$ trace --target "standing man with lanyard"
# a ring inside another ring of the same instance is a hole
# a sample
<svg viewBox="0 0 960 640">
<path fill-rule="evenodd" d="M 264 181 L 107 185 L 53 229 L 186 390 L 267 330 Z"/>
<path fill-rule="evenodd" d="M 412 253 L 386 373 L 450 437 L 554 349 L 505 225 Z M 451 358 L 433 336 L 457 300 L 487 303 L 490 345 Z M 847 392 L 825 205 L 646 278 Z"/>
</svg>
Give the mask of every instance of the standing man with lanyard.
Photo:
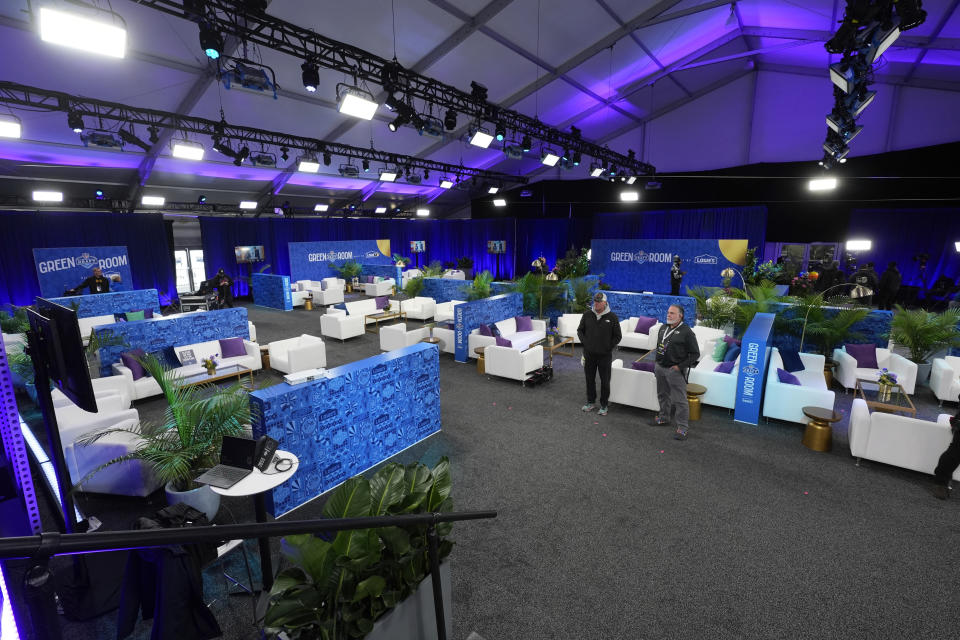
<svg viewBox="0 0 960 640">
<path fill-rule="evenodd" d="M 654 417 L 652 425 L 675 425 L 674 439 L 679 440 L 687 439 L 689 408 L 686 392 L 686 370 L 699 359 L 700 354 L 695 334 L 683 321 L 684 312 L 681 306 L 671 305 L 668 309 L 665 323 L 659 330 L 656 352 L 655 374 L 660 412 Z"/>
<path fill-rule="evenodd" d="M 581 408 L 585 412 L 593 410 L 596 397 L 596 377 L 599 372 L 601 386 L 599 415 L 603 416 L 607 415 L 612 365 L 612 351 L 622 338 L 621 330 L 617 316 L 610 310 L 604 293 L 599 291 L 594 296 L 593 310 L 588 310 L 583 314 L 577 330 L 577 335 L 582 345 L 584 354 L 582 361 L 585 370 L 587 394 L 587 403 Z"/>
<path fill-rule="evenodd" d="M 673 262 L 670 273 L 671 289 L 671 295 L 679 295 L 682 279 L 686 272 L 680 269 L 681 259 L 679 255 L 674 255 Z"/>
<path fill-rule="evenodd" d="M 103 276 L 101 267 L 94 267 L 92 271 L 92 275 L 87 278 L 73 290 L 79 291 L 85 288 L 89 288 L 89 293 L 92 294 L 106 293 L 110 291 L 109 279 Z"/>
</svg>

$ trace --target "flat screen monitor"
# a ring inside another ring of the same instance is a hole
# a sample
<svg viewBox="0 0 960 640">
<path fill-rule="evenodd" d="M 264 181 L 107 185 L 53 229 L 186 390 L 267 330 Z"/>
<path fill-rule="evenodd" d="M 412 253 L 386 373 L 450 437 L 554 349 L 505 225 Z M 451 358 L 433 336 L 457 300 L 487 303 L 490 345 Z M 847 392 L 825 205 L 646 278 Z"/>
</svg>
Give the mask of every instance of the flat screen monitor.
<svg viewBox="0 0 960 640">
<path fill-rule="evenodd" d="M 501 254 L 506 253 L 506 240 L 488 240 L 488 253 L 493 254 Z"/>
<path fill-rule="evenodd" d="M 235 246 L 236 263 L 251 263 L 264 261 L 265 258 L 264 245 L 252 245 L 250 246 Z"/>
<path fill-rule="evenodd" d="M 37 312 L 28 311 L 31 327 L 40 338 L 41 352 L 40 357 L 46 361 L 50 378 L 54 385 L 79 407 L 85 411 L 96 412 L 97 407 L 77 318 L 76 311 L 46 299 L 37 297 L 36 302 Z"/>
<path fill-rule="evenodd" d="M 414 241 L 410 241 L 410 249 L 411 253 L 425 253 L 425 240 L 416 240 Z"/>
</svg>

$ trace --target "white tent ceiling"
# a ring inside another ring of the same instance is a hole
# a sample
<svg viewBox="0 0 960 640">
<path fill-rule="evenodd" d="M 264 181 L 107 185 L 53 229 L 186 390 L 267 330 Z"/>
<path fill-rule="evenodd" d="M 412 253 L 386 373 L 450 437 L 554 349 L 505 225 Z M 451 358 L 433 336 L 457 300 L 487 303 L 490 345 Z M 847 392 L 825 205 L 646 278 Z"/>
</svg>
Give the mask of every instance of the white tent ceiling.
<svg viewBox="0 0 960 640">
<path fill-rule="evenodd" d="M 468 92 L 472 80 L 488 87 L 490 101 L 564 130 L 576 125 L 587 139 L 624 154 L 630 149 L 661 172 L 706 170 L 760 162 L 819 160 L 833 98 L 826 66 L 837 59 L 823 48 L 844 12 L 839 0 L 679 0 L 395 0 L 397 60 L 405 67 Z M 335 85 L 346 79 L 339 73 L 321 68 L 317 94 L 302 90 L 299 59 L 264 47 L 249 47 L 245 55 L 275 70 L 279 99 L 221 87 L 199 46 L 197 24 L 127 0 L 113 0 L 112 7 L 128 24 L 127 57 L 113 60 L 41 42 L 30 8 L 76 5 L 65 0 L 4 0 L 0 5 L 0 80 L 219 121 L 221 105 L 229 123 L 365 147 L 398 153 L 540 179 L 583 179 L 590 161 L 573 170 L 547 169 L 534 158 L 508 160 L 500 150 L 471 147 L 462 140 L 468 124 L 461 115 L 457 130 L 441 139 L 421 135 L 408 126 L 393 134 L 385 126 L 394 117 L 383 107 L 371 123 L 343 116 L 336 109 Z M 904 33 L 876 67 L 873 86 L 879 95 L 861 118 L 865 131 L 852 143 L 851 157 L 960 140 L 960 0 L 927 0 L 925 24 Z M 123 153 L 84 148 L 61 112 L 15 111 L 24 127 L 23 140 L 0 142 L 0 175 L 5 193 L 26 193 L 38 183 L 61 184 L 68 194 L 80 196 L 100 184 L 121 199 L 135 192 L 145 154 L 130 145 Z M 168 201 L 191 202 L 202 192 L 213 202 L 230 202 L 265 194 L 281 170 L 236 166 L 208 149 L 204 163 L 174 160 L 165 147 L 145 182 L 147 191 L 164 192 Z M 391 0 L 355 0 L 349 3 L 271 0 L 268 14 L 388 59 L 395 55 Z M 362 189 L 368 208 L 390 203 L 403 207 L 427 200 L 440 216 L 464 209 L 471 192 L 437 190 L 435 177 L 421 185 L 371 185 L 368 180 L 345 181 L 336 174 L 336 158 L 323 176 L 294 175 L 276 195 L 302 207 L 313 201 L 339 204 L 356 200 Z"/>
</svg>

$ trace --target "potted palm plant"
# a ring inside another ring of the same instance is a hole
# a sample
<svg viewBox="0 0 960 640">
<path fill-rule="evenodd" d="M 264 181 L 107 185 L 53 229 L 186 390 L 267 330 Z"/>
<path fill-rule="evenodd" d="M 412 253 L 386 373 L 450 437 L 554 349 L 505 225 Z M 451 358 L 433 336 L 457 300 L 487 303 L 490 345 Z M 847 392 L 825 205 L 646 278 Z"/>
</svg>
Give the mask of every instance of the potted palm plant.
<svg viewBox="0 0 960 640">
<path fill-rule="evenodd" d="M 419 296 L 424 287 L 424 280 L 423 276 L 417 276 L 419 277 L 410 278 L 407 283 L 403 288 L 404 294 L 409 298 L 414 298 Z"/>
<path fill-rule="evenodd" d="M 465 273 L 465 279 L 469 279 L 473 277 L 473 267 L 474 263 L 471 257 L 464 256 L 457 259 L 457 268 Z"/>
<path fill-rule="evenodd" d="M 363 270 L 363 266 L 355 260 L 348 260 L 340 265 L 333 263 L 328 263 L 328 267 L 338 273 L 339 277 L 346 282 L 346 292 L 352 292 L 352 286 L 353 280 L 359 276 Z"/>
<path fill-rule="evenodd" d="M 491 284 L 493 280 L 492 274 L 489 271 L 485 270 L 474 277 L 470 285 L 463 288 L 468 301 L 472 301 L 489 297 L 491 293 Z"/>
<path fill-rule="evenodd" d="M 917 383 L 926 383 L 929 377 L 931 366 L 930 358 L 937 352 L 948 348 L 960 346 L 960 331 L 957 326 L 960 321 L 960 309 L 951 309 L 939 314 L 926 311 L 922 309 L 908 310 L 897 304 L 891 327 L 891 338 L 898 345 L 905 347 L 909 352 L 908 359 L 918 365 Z"/>
<path fill-rule="evenodd" d="M 108 434 L 122 431 L 137 435 L 141 442 L 133 452 L 111 460 L 95 469 L 77 483 L 77 488 L 88 478 L 107 466 L 127 460 L 137 459 L 149 463 L 157 476 L 165 485 L 168 503 L 184 502 L 206 513 L 209 520 L 213 520 L 219 507 L 220 497 L 206 485 L 198 485 L 193 479 L 218 462 L 222 438 L 226 436 L 241 436 L 250 424 L 250 409 L 248 391 L 239 384 L 211 391 L 209 386 L 186 386 L 170 371 L 164 368 L 154 356 L 145 355 L 140 360 L 145 369 L 158 383 L 168 404 L 163 421 L 157 424 L 143 421 L 133 427 L 109 429 L 87 434 L 77 442 L 81 445 L 89 444 Z"/>
<path fill-rule="evenodd" d="M 825 356 L 824 374 L 828 388 L 832 385 L 834 364 L 832 360 L 833 349 L 847 341 L 860 341 L 865 339 L 864 335 L 858 331 L 854 331 L 853 327 L 869 314 L 871 310 L 864 308 L 841 308 L 835 312 L 825 309 L 821 306 L 815 306 L 809 309 L 805 327 L 805 334 L 810 335 L 819 352 Z M 801 342 L 801 351 L 804 343 Z"/>
</svg>

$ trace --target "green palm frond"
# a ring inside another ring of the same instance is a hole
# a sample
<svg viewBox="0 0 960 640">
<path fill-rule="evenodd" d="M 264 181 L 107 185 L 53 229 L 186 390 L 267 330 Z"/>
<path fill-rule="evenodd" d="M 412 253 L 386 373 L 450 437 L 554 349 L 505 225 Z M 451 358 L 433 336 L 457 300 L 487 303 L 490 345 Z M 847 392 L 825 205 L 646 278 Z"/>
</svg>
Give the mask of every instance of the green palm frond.
<svg viewBox="0 0 960 640">
<path fill-rule="evenodd" d="M 891 327 L 891 337 L 894 342 L 907 348 L 910 352 L 909 360 L 918 363 L 926 363 L 935 352 L 947 348 L 960 346 L 960 331 L 957 326 L 960 321 L 960 309 L 949 309 L 942 313 L 932 313 L 921 309 L 907 310 L 897 304 Z"/>
</svg>

